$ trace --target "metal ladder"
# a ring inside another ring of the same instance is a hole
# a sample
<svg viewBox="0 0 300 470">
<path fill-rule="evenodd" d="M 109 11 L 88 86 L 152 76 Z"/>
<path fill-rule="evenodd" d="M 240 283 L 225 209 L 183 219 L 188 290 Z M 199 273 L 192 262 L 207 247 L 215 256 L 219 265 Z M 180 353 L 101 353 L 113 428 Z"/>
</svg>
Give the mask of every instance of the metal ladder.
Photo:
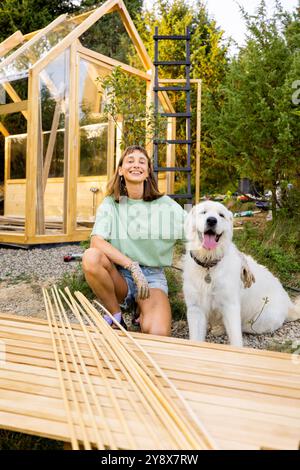
<svg viewBox="0 0 300 470">
<path fill-rule="evenodd" d="M 155 33 L 153 37 L 155 44 L 155 49 L 154 64 L 155 68 L 154 85 L 154 110 L 155 116 L 159 115 L 166 117 L 184 117 L 186 120 L 186 139 L 177 139 L 173 140 L 157 138 L 157 128 L 155 129 L 154 144 L 154 171 L 158 179 L 158 172 L 185 172 L 187 175 L 187 194 L 169 194 L 169 196 L 175 199 L 187 199 L 190 204 L 192 202 L 191 183 L 191 148 L 192 144 L 191 135 L 191 98 L 190 94 L 191 90 L 190 83 L 190 43 L 191 35 L 188 26 L 185 35 L 158 35 L 158 27 L 155 27 Z M 173 145 L 180 144 L 187 144 L 187 165 L 184 167 L 162 167 L 158 166 L 158 151 L 159 145 L 164 143 Z M 186 111 L 183 113 L 159 113 L 158 91 L 182 91 L 186 93 Z M 186 40 L 186 59 L 179 61 L 159 61 L 158 52 L 159 40 Z M 185 65 L 185 86 L 159 86 L 158 69 L 159 66 L 176 66 L 179 65 Z"/>
</svg>

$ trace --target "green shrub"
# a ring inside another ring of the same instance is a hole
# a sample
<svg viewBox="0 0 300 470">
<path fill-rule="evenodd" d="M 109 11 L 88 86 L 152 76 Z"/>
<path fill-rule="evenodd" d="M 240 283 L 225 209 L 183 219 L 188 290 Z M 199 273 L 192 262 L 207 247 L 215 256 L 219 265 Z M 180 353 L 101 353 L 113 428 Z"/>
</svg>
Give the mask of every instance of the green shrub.
<svg viewBox="0 0 300 470">
<path fill-rule="evenodd" d="M 299 228 L 297 223 L 284 219 L 280 215 L 273 223 L 269 223 L 266 227 L 255 227 L 249 222 L 244 225 L 244 231 L 235 231 L 234 240 L 240 250 L 253 256 L 256 261 L 264 265 L 284 283 L 288 283 L 292 287 L 300 287 L 300 263 L 299 246 L 300 242 L 299 237 Z"/>
</svg>

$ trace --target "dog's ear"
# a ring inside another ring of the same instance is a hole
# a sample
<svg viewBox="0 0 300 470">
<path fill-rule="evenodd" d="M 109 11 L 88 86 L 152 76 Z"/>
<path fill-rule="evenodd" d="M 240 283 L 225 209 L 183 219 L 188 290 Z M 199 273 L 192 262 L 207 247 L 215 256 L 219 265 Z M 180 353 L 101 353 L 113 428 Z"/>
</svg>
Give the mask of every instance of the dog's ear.
<svg viewBox="0 0 300 470">
<path fill-rule="evenodd" d="M 196 232 L 196 216 L 195 207 L 193 207 L 189 212 L 186 218 L 184 226 L 185 236 L 186 239 L 188 240 L 192 240 Z"/>
</svg>

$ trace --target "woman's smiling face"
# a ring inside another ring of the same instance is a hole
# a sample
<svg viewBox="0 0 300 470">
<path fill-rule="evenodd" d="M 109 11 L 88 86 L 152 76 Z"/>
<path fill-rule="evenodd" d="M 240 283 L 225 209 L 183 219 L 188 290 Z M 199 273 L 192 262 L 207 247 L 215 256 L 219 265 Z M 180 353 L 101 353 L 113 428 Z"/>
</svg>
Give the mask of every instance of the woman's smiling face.
<svg viewBox="0 0 300 470">
<path fill-rule="evenodd" d="M 149 165 L 147 157 L 140 151 L 136 150 L 126 155 L 123 160 L 122 164 L 119 168 L 119 175 L 124 177 L 126 183 L 142 183 L 149 175 Z"/>
</svg>

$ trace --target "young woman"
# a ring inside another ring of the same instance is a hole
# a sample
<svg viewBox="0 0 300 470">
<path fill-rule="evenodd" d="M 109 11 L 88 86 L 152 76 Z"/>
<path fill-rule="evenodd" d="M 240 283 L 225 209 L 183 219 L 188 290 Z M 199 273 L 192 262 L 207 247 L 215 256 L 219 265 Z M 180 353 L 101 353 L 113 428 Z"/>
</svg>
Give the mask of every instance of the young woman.
<svg viewBox="0 0 300 470">
<path fill-rule="evenodd" d="M 92 233 L 91 246 L 83 255 L 83 268 L 86 279 L 95 294 L 118 321 L 122 321 L 120 305 L 129 307 L 133 302 L 137 303 L 140 313 L 140 326 L 142 332 L 159 335 L 171 335 L 171 311 L 168 296 L 168 288 L 163 267 L 172 265 L 173 248 L 177 239 L 183 238 L 183 229 L 186 212 L 171 198 L 159 192 L 154 175 L 151 161 L 145 149 L 139 146 L 130 146 L 124 151 L 113 178 L 108 185 L 107 195 L 98 209 L 96 220 Z M 105 318 L 110 323 L 111 319 Z"/>
</svg>

